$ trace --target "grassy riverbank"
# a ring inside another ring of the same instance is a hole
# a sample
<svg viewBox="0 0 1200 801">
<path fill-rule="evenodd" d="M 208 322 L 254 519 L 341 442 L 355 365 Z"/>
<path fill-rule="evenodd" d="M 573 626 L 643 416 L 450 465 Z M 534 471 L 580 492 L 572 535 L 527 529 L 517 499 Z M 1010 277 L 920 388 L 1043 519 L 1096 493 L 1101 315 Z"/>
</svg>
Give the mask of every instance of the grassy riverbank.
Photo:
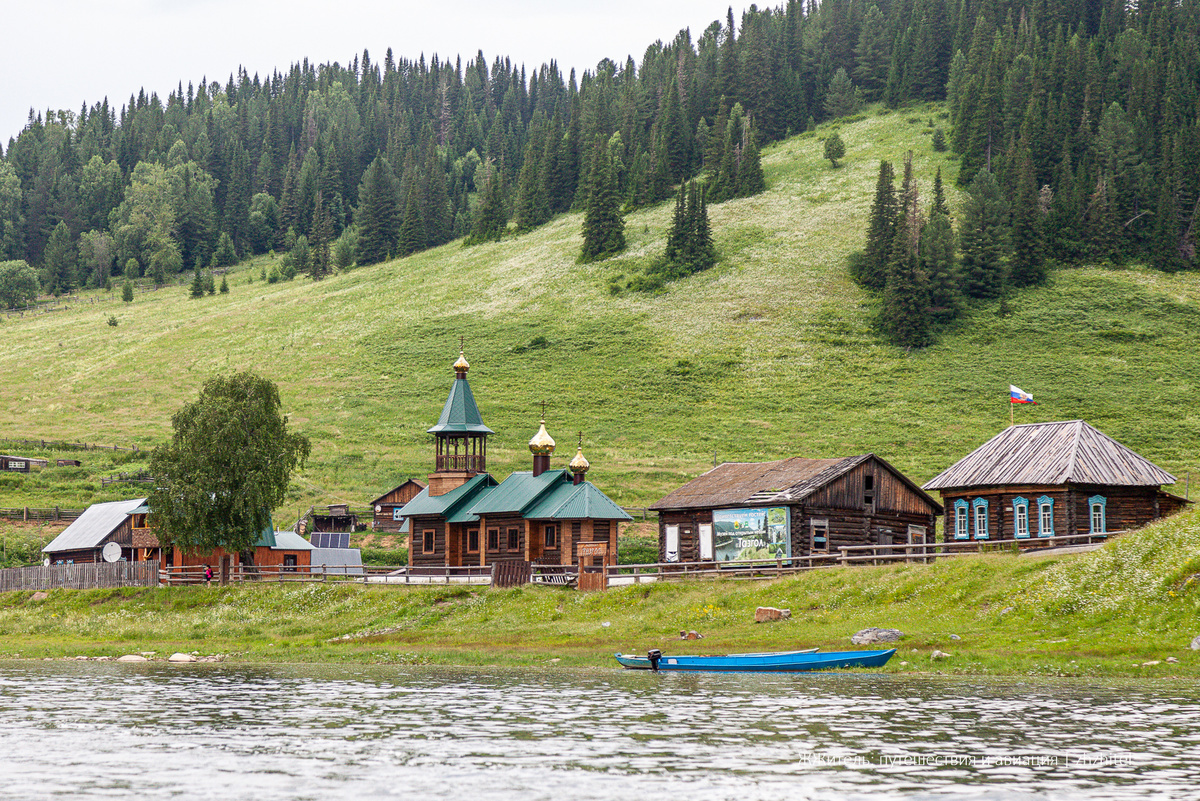
<svg viewBox="0 0 1200 801">
<path fill-rule="evenodd" d="M 834 569 L 768 582 L 703 582 L 645 585 L 592 594 L 536 587 L 496 591 L 485 588 L 406 589 L 327 584 L 52 592 L 43 601 L 26 592 L 0 595 L 0 657 L 110 656 L 153 651 L 158 659 L 178 651 L 226 655 L 230 661 L 508 665 L 610 666 L 613 651 L 641 651 L 655 646 L 682 652 L 716 652 L 820 646 L 825 650 L 847 649 L 852 632 L 870 626 L 896 627 L 907 634 L 886 670 L 998 675 L 1136 675 L 1200 677 L 1200 653 L 1186 647 L 1200 631 L 1200 514 L 1189 512 L 1120 539 L 1093 553 L 1038 557 L 993 554 L 926 565 Z M 791 608 L 792 621 L 755 625 L 752 613 L 759 604 Z M 706 636 L 701 642 L 678 642 L 678 631 L 695 629 Z M 933 660 L 935 649 L 950 656 Z"/>
</svg>

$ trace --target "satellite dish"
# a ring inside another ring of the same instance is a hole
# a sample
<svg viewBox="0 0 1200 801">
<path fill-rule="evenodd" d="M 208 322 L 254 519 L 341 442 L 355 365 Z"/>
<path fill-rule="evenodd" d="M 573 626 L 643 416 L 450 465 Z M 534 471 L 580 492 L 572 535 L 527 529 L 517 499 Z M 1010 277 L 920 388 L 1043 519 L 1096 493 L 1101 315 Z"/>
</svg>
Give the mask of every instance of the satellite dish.
<svg viewBox="0 0 1200 801">
<path fill-rule="evenodd" d="M 106 543 L 102 550 L 102 556 L 105 561 L 111 563 L 119 561 L 121 558 L 122 549 L 119 543 L 110 541 Z"/>
<path fill-rule="evenodd" d="M 43 561 L 43 565 L 47 567 L 49 567 L 51 563 L 51 561 L 49 557 L 45 557 Z"/>
<path fill-rule="evenodd" d="M 380 513 L 382 511 L 382 507 L 380 505 L 376 505 L 375 507 L 375 511 L 376 513 Z"/>
</svg>

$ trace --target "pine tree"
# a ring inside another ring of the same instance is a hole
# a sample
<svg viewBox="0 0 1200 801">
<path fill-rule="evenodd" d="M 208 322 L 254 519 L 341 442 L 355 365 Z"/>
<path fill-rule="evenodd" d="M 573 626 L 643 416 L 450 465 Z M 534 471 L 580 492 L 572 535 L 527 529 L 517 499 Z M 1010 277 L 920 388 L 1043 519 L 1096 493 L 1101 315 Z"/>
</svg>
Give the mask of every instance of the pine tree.
<svg viewBox="0 0 1200 801">
<path fill-rule="evenodd" d="M 592 161 L 589 179 L 589 193 L 585 211 L 582 231 L 584 240 L 580 258 L 581 262 L 590 262 L 605 259 L 625 249 L 624 223 L 617 186 L 616 174 L 611 153 L 603 138 L 598 138 L 592 154 Z"/>
<path fill-rule="evenodd" d="M 965 292 L 968 296 L 976 298 L 994 298 L 1000 296 L 1006 284 L 1007 272 L 1006 258 L 1009 240 L 1009 207 L 1002 195 L 994 175 L 982 168 L 976 175 L 969 187 L 961 221 L 959 236 L 961 251 L 961 261 Z"/>
</svg>

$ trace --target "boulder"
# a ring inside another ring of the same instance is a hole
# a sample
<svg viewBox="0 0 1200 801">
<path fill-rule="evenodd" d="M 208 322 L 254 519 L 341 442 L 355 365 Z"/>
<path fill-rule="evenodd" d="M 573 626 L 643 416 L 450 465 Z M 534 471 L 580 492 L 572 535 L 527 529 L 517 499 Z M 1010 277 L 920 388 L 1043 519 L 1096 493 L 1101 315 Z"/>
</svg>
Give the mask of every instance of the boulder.
<svg viewBox="0 0 1200 801">
<path fill-rule="evenodd" d="M 960 636 L 956 634 L 951 634 L 950 636 L 949 634 L 949 639 L 953 641 L 957 641 L 962 640 Z"/>
<path fill-rule="evenodd" d="M 902 632 L 896 629 L 872 627 L 860 631 L 851 636 L 851 643 L 855 645 L 865 645 L 880 642 L 896 642 L 904 636 Z"/>
<path fill-rule="evenodd" d="M 1167 657 L 1166 662 L 1169 663 L 1174 664 L 1179 662 L 1179 660 L 1175 657 Z"/>
<path fill-rule="evenodd" d="M 116 661 L 129 663 L 136 662 L 146 662 L 150 661 L 144 656 L 133 654 L 129 654 L 118 657 Z"/>
<path fill-rule="evenodd" d="M 170 656 L 167 661 L 173 663 L 189 663 L 198 661 L 195 657 L 190 654 L 177 652 Z"/>
<path fill-rule="evenodd" d="M 931 659 L 936 660 L 940 660 L 948 658 L 952 655 L 951 654 L 938 650 L 934 650 L 931 655 Z"/>
<path fill-rule="evenodd" d="M 757 607 L 755 614 L 755 622 L 757 623 L 777 621 L 790 619 L 791 613 L 789 609 L 780 609 L 772 607 Z"/>
<path fill-rule="evenodd" d="M 30 598 L 31 601 L 40 601 L 44 600 L 48 598 L 48 592 L 44 591 L 36 591 Z"/>
<path fill-rule="evenodd" d="M 1200 650 L 1200 634 L 1191 641 L 1190 646 L 1191 650 Z"/>
</svg>

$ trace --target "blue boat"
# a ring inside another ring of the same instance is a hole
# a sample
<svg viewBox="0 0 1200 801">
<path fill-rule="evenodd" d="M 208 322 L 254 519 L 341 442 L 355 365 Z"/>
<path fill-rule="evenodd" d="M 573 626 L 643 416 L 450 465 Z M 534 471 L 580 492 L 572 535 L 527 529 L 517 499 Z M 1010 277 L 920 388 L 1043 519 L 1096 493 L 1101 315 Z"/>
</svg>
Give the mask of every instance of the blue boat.
<svg viewBox="0 0 1200 801">
<path fill-rule="evenodd" d="M 711 655 L 664 656 L 656 648 L 644 656 L 617 653 L 615 658 L 624 668 L 663 671 L 765 672 L 787 672 L 828 670 L 842 668 L 883 666 L 894 654 L 896 649 L 820 653 L 816 648 L 799 651 Z"/>
</svg>

